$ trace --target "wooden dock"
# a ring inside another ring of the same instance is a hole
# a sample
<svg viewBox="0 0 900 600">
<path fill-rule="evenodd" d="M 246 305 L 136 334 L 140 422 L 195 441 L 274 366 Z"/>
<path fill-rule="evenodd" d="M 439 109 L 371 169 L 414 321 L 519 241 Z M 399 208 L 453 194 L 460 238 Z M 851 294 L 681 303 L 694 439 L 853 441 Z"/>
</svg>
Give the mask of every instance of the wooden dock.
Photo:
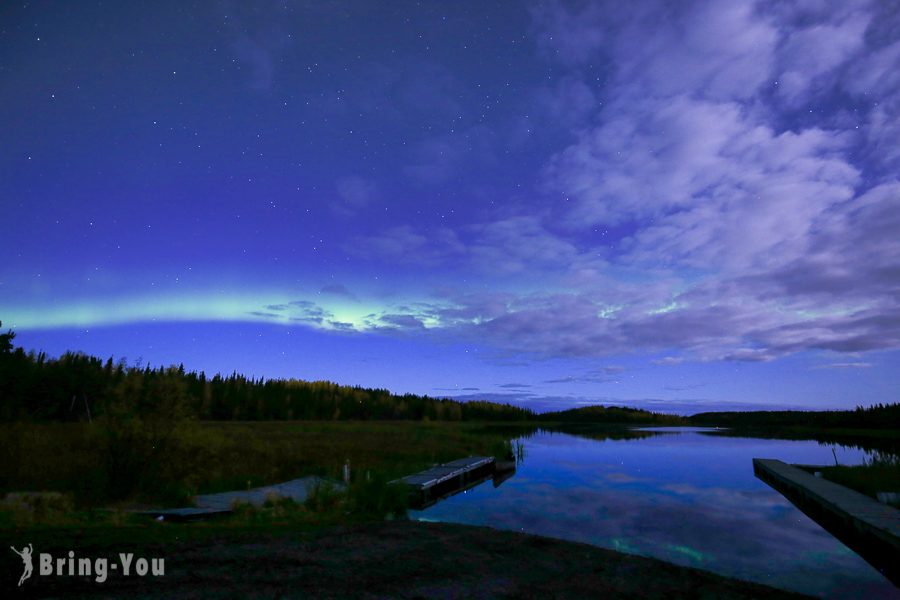
<svg viewBox="0 0 900 600">
<path fill-rule="evenodd" d="M 493 477 L 495 469 L 495 461 L 493 457 L 474 456 L 434 466 L 421 472 L 396 480 L 391 483 L 402 483 L 409 487 L 410 495 L 410 504 L 413 508 L 422 509 L 435 503 L 439 500 L 471 488 Z"/>
<path fill-rule="evenodd" d="M 815 476 L 801 469 L 778 460 L 753 458 L 754 474 L 782 494 L 802 511 L 885 575 L 894 584 L 900 586 L 900 511 L 840 485 Z"/>
<path fill-rule="evenodd" d="M 202 520 L 232 514 L 234 504 L 242 503 L 258 507 L 263 506 L 267 500 L 281 498 L 290 499 L 298 503 L 304 502 L 316 486 L 323 484 L 325 480 L 316 476 L 310 476 L 277 484 L 244 490 L 238 490 L 211 494 L 199 495 L 194 498 L 194 507 L 137 511 L 141 514 L 161 520 L 180 521 Z M 339 483 L 330 484 L 340 489 L 344 486 Z"/>
<path fill-rule="evenodd" d="M 390 482 L 405 484 L 410 490 L 410 508 L 422 509 L 432 505 L 440 500 L 479 485 L 489 479 L 493 479 L 495 488 L 515 474 L 515 461 L 505 461 L 498 464 L 493 457 L 474 456 L 438 465 L 421 472 Z M 289 498 L 301 504 L 311 493 L 313 489 L 324 482 L 320 477 L 310 476 L 278 484 L 251 489 L 195 496 L 194 507 L 142 510 L 137 512 L 160 520 L 183 521 L 201 520 L 232 514 L 235 503 L 244 503 L 259 507 L 272 498 Z M 345 487 L 340 483 L 331 483 L 340 490 Z"/>
</svg>

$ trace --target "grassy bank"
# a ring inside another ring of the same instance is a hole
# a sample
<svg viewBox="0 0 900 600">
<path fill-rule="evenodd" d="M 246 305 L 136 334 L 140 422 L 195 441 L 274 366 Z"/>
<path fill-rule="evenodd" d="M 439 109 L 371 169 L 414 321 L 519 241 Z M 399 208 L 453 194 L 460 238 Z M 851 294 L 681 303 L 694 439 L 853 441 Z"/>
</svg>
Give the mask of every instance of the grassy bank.
<svg viewBox="0 0 900 600">
<path fill-rule="evenodd" d="M 509 438 L 535 429 L 511 426 L 496 428 L 479 423 L 366 422 L 183 422 L 160 437 L 142 425 L 129 424 L 124 432 L 96 423 L 24 423 L 0 425 L 0 492 L 29 491 L 56 491 L 68 495 L 76 508 L 127 503 L 185 505 L 193 494 L 255 487 L 311 474 L 338 478 L 343 465 L 349 460 L 352 474 L 384 479 L 406 475 L 436 463 L 474 454 L 506 457 L 513 451 Z"/>
<path fill-rule="evenodd" d="M 887 492 L 900 493 L 900 457 L 889 455 L 877 456 L 863 465 L 855 466 L 829 466 L 818 469 L 826 479 L 855 490 L 876 499 L 879 492 Z M 900 503 L 894 502 L 894 506 L 900 509 Z"/>
</svg>

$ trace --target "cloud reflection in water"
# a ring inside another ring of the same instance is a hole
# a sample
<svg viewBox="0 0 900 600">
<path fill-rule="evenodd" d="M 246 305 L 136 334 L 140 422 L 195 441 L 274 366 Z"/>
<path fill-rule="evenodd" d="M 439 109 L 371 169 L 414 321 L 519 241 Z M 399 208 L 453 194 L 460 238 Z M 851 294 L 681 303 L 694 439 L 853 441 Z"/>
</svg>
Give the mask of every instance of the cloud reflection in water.
<svg viewBox="0 0 900 600">
<path fill-rule="evenodd" d="M 833 461 L 830 447 L 815 442 L 728 438 L 688 432 L 626 441 L 595 441 L 568 435 L 541 433 L 525 441 L 527 455 L 516 476 L 497 489 L 485 485 L 414 515 L 447 521 L 483 525 L 562 538 L 653 557 L 726 575 L 817 595 L 864 598 L 897 596 L 897 590 L 868 564 L 752 474 L 752 457 L 777 457 L 788 462 L 823 464 Z M 838 456 L 843 464 L 862 462 L 863 452 L 840 447 Z"/>
</svg>

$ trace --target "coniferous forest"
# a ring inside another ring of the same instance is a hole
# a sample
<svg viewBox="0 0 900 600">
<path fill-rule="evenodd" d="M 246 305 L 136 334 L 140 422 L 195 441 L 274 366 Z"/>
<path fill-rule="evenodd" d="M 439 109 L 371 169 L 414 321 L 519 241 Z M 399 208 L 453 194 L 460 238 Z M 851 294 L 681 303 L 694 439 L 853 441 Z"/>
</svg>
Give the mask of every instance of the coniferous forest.
<svg viewBox="0 0 900 600">
<path fill-rule="evenodd" d="M 848 411 L 779 411 L 704 413 L 685 418 L 626 407 L 594 406 L 538 414 L 526 408 L 488 401 L 461 401 L 411 394 L 396 395 L 388 390 L 342 385 L 327 381 L 251 378 L 238 373 L 211 376 L 179 366 L 128 365 L 125 360 L 104 359 L 71 351 L 52 359 L 42 352 L 28 352 L 14 345 L 15 332 L 0 333 L 0 422 L 31 421 L 76 422 L 105 417 L 166 420 L 261 421 L 307 420 L 554 421 L 588 423 L 722 426 L 739 428 L 780 426 L 853 427 L 872 429 L 900 429 L 900 404 L 880 405 Z"/>
<path fill-rule="evenodd" d="M 620 424 L 691 425 L 744 428 L 748 427 L 797 426 L 884 429 L 900 429 L 900 404 L 880 405 L 848 411 L 778 411 L 702 413 L 686 418 L 627 407 L 593 406 L 538 414 L 526 408 L 488 401 L 461 401 L 411 394 L 396 395 L 388 390 L 342 385 L 327 381 L 251 378 L 238 373 L 208 377 L 205 373 L 186 369 L 182 366 L 128 365 L 125 360 L 103 359 L 78 352 L 68 352 L 57 358 L 48 358 L 44 352 L 29 352 L 14 346 L 15 332 L 0 333 L 0 422 L 31 421 L 75 422 L 105 417 L 162 420 L 263 421 L 308 420 L 549 421 Z"/>
<path fill-rule="evenodd" d="M 13 346 L 14 332 L 0 335 L 0 421 L 84 421 L 106 416 L 133 416 L 144 419 L 194 418 L 204 420 L 425 420 L 452 421 L 493 420 L 517 421 L 532 418 L 532 411 L 510 405 L 479 401 L 465 402 L 408 394 L 396 395 L 387 390 L 340 385 L 325 381 L 304 381 L 293 379 L 252 379 L 239 374 L 207 376 L 180 366 L 158 367 L 126 364 L 124 360 L 102 359 L 71 351 L 57 358 L 49 358 L 43 353 L 28 352 Z"/>
</svg>

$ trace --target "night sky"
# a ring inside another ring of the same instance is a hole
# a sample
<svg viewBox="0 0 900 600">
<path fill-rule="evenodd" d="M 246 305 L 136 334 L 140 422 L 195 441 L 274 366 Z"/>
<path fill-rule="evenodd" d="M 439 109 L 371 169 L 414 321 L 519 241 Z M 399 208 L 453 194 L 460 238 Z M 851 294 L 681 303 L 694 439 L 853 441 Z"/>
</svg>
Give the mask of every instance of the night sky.
<svg viewBox="0 0 900 600">
<path fill-rule="evenodd" d="M 541 410 L 610 402 L 673 412 L 770 407 L 832 408 L 900 401 L 900 5 L 892 0 L 521 2 L 372 1 L 178 2 L 4 2 L 0 14 L 0 321 L 17 332 L 17 344 L 56 355 L 70 349 L 152 365 L 184 363 L 187 369 L 333 381 L 416 393 L 509 401 Z"/>
</svg>

